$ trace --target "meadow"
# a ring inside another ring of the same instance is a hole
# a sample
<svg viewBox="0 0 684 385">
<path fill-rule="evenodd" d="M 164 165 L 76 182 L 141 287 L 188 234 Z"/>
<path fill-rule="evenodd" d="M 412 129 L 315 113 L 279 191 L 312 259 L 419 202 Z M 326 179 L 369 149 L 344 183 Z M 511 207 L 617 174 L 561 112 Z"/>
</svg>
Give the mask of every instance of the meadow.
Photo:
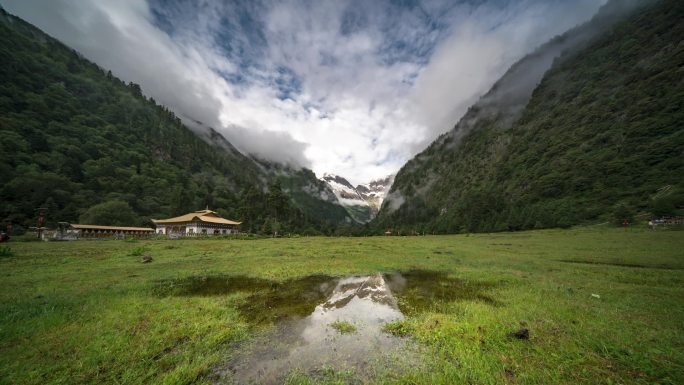
<svg viewBox="0 0 684 385">
<path fill-rule="evenodd" d="M 174 283 L 220 276 L 238 276 L 283 285 L 305 277 L 326 275 L 336 277 L 364 274 L 425 270 L 441 273 L 470 287 L 481 287 L 488 301 L 456 296 L 450 300 L 434 299 L 414 308 L 403 308 L 407 319 L 388 326 L 386 331 L 412 342 L 421 352 L 415 364 L 395 373 L 379 372 L 377 376 L 361 380 L 351 371 L 324 370 L 314 374 L 293 372 L 288 378 L 289 383 L 546 384 L 684 384 L 684 232 L 595 226 L 562 230 L 543 230 L 527 232 L 438 236 L 333 238 L 317 237 L 262 239 L 105 240 L 66 242 L 10 242 L 0 261 L 0 384 L 68 384 L 121 383 L 203 384 L 216 382 L 215 372 L 223 363 L 272 327 L 268 317 L 258 320 L 244 311 L 250 290 L 214 295 L 166 295 L 163 290 Z M 511 333 L 527 328 L 530 338 L 514 338 Z M 144 254 L 153 257 L 152 263 L 141 263 Z"/>
</svg>

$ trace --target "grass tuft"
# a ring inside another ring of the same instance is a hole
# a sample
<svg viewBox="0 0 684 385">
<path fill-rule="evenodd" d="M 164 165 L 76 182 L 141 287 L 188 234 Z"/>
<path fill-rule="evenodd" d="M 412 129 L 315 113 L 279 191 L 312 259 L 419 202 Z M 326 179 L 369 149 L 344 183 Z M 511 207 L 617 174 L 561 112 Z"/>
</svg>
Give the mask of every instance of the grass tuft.
<svg viewBox="0 0 684 385">
<path fill-rule="evenodd" d="M 1 246 L 0 249 L 0 257 L 10 257 L 14 256 L 14 254 L 9 246 Z"/>
<path fill-rule="evenodd" d="M 391 334 L 395 336 L 402 337 L 410 336 L 415 332 L 415 328 L 411 324 L 404 320 L 396 321 L 384 324 L 382 330 L 386 333 Z"/>
<path fill-rule="evenodd" d="M 140 246 L 133 249 L 129 252 L 129 256 L 139 257 L 145 254 L 146 250 L 147 251 L 145 247 L 144 246 Z"/>
<path fill-rule="evenodd" d="M 342 321 L 338 320 L 330 324 L 330 326 L 338 331 L 339 333 L 344 334 L 352 334 L 356 332 L 357 331 L 357 327 L 351 323 L 347 321 Z"/>
</svg>

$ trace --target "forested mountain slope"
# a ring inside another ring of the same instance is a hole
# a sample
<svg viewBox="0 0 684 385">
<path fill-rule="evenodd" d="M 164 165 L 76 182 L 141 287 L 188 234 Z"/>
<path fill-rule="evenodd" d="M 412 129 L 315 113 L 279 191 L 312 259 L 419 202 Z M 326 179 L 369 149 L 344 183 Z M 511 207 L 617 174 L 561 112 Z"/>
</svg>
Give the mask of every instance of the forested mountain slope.
<svg viewBox="0 0 684 385">
<path fill-rule="evenodd" d="M 295 204 L 303 210 L 305 216 L 309 217 L 325 219 L 335 224 L 353 224 L 353 220 L 346 210 L 340 203 L 334 193 L 326 183 L 318 179 L 313 171 L 305 168 L 298 169 L 285 165 L 261 160 L 257 160 L 257 162 L 268 177 L 269 180 L 277 181 L 285 192 L 290 196 Z M 326 233 L 332 232 L 333 228 L 328 228 Z"/>
<path fill-rule="evenodd" d="M 657 207 L 660 214 L 675 213 L 684 202 L 684 108 L 684 3 L 673 0 L 651 2 L 615 24 L 624 2 L 610 1 L 594 20 L 551 41 L 515 65 L 464 117 L 454 128 L 405 165 L 399 173 L 374 225 L 423 232 L 492 231 L 564 226 L 607 218 L 618 208 L 628 211 L 647 210 Z M 543 69 L 540 84 L 533 78 L 540 62 L 558 43 L 563 45 L 549 70 Z M 579 34 L 585 37 L 569 45 Z"/>
<path fill-rule="evenodd" d="M 102 224 L 146 224 L 148 218 L 161 218 L 184 213 L 209 206 L 227 217 L 241 219 L 246 212 L 253 213 L 246 226 L 260 232 L 266 222 L 274 222 L 284 231 L 311 227 L 324 228 L 345 222 L 346 218 L 318 209 L 317 204 L 330 204 L 314 197 L 301 205 L 289 195 L 270 191 L 272 186 L 279 188 L 274 178 L 252 159 L 242 154 L 216 132 L 204 141 L 189 129 L 170 111 L 144 96 L 139 85 L 123 82 L 24 21 L 8 14 L 0 8 L 0 125 L 0 220 L 14 223 L 16 231 L 34 225 L 34 208 L 48 207 L 48 224 L 53 225 L 58 221 L 87 221 Z M 305 173 L 315 184 L 318 179 Z M 106 215 L 114 211 L 121 215 Z"/>
</svg>

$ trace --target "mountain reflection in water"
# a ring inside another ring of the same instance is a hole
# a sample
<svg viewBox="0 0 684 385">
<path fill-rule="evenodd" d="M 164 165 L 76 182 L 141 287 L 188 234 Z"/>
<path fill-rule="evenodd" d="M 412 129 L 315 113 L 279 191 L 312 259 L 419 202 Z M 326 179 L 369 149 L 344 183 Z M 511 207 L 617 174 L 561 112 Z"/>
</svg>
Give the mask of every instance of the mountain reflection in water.
<svg viewBox="0 0 684 385">
<path fill-rule="evenodd" d="M 385 323 L 403 319 L 403 315 L 382 274 L 376 274 L 371 276 L 351 277 L 338 280 L 332 293 L 326 301 L 316 306 L 313 312 L 305 318 L 287 320 L 276 325 L 275 330 L 256 341 L 251 349 L 232 360 L 229 366 L 229 373 L 223 373 L 238 383 L 282 383 L 288 371 L 295 369 L 310 374 L 324 367 L 333 368 L 337 370 L 351 370 L 356 378 L 360 377 L 375 364 L 386 361 L 395 362 L 397 353 L 403 349 L 405 344 L 403 340 L 382 332 L 382 327 Z M 349 334 L 341 334 L 329 325 L 337 321 L 346 321 L 356 326 L 356 332 Z"/>
</svg>

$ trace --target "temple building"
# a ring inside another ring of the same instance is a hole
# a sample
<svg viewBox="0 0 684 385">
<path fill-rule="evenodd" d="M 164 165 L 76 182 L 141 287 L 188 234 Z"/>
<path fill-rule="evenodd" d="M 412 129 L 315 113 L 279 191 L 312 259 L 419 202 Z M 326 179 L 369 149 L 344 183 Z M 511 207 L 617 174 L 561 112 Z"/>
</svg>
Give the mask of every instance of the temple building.
<svg viewBox="0 0 684 385">
<path fill-rule="evenodd" d="M 221 217 L 215 212 L 208 209 L 197 211 L 176 217 L 167 219 L 152 220 L 156 227 L 156 233 L 159 234 L 173 236 L 192 236 L 223 235 L 238 233 L 238 226 L 242 222 L 233 221 Z"/>
</svg>

